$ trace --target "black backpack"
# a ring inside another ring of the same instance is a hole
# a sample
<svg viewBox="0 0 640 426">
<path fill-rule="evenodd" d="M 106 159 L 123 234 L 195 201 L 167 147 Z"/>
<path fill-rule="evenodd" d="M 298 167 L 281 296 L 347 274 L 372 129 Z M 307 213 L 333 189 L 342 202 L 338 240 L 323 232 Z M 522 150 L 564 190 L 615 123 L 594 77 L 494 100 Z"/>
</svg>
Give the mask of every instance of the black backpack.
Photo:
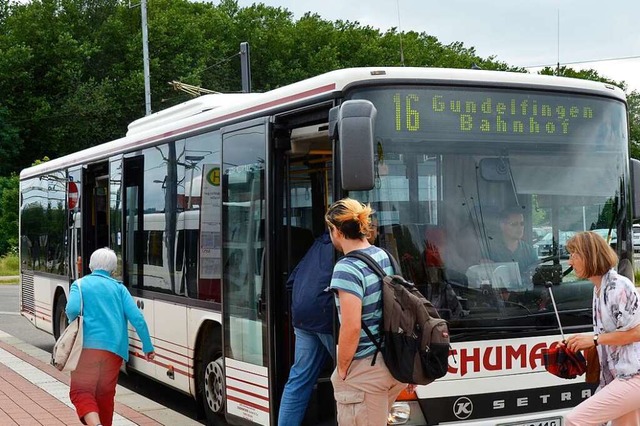
<svg viewBox="0 0 640 426">
<path fill-rule="evenodd" d="M 378 352 L 382 353 L 386 365 L 393 377 L 403 383 L 426 385 L 447 374 L 450 341 L 447 323 L 439 315 L 435 308 L 420 292 L 413 283 L 406 280 L 400 275 L 387 275 L 379 264 L 369 255 L 360 251 L 352 251 L 345 256 L 361 260 L 382 279 L 382 293 L 383 313 L 379 330 L 380 334 L 377 340 L 363 321 L 362 327 L 377 349 L 372 362 L 374 364 Z M 385 250 L 396 272 L 401 271 L 394 258 Z"/>
</svg>

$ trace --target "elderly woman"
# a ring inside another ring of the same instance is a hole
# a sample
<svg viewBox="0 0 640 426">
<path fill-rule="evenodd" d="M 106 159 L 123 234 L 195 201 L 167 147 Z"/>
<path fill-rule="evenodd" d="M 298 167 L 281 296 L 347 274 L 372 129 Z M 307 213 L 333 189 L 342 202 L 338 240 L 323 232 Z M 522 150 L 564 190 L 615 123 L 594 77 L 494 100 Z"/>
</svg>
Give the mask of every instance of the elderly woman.
<svg viewBox="0 0 640 426">
<path fill-rule="evenodd" d="M 567 346 L 574 351 L 596 347 L 601 367 L 600 376 L 600 384 L 595 394 L 574 408 L 566 417 L 564 426 L 578 426 L 599 425 L 611 421 L 611 426 L 640 425 L 640 302 L 636 289 L 629 279 L 617 273 L 613 268 L 618 262 L 617 255 L 601 236 L 593 232 L 583 232 L 577 234 L 568 241 L 566 247 L 570 255 L 569 263 L 578 277 L 588 279 L 594 284 L 593 299 L 593 320 L 594 332 L 572 336 L 567 339 Z"/>
<path fill-rule="evenodd" d="M 145 320 L 127 289 L 111 276 L 117 265 L 117 255 L 110 248 L 100 248 L 91 255 L 89 266 L 92 273 L 72 283 L 65 313 L 71 323 L 80 313 L 81 301 L 82 296 L 83 322 L 83 349 L 76 370 L 71 373 L 70 398 L 83 424 L 112 426 L 116 385 L 121 364 L 128 359 L 129 349 L 127 327 L 127 320 L 134 326 L 143 344 L 144 357 L 147 361 L 154 359 L 154 350 Z M 77 282 L 81 281 L 81 295 Z"/>
</svg>

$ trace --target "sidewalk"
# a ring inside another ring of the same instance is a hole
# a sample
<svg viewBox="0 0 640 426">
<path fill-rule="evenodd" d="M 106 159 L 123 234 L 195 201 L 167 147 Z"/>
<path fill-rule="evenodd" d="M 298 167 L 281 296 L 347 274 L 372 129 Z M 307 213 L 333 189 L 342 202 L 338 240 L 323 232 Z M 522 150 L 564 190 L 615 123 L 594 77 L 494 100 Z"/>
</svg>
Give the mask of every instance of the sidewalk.
<svg viewBox="0 0 640 426">
<path fill-rule="evenodd" d="M 69 374 L 60 372 L 49 364 L 50 354 L 23 342 L 19 339 L 0 330 L 0 425 L 5 426 L 39 425 L 50 426 L 82 425 L 81 424 L 69 399 Z M 113 426 L 199 425 L 201 424 L 150 400 L 118 385 Z"/>
</svg>

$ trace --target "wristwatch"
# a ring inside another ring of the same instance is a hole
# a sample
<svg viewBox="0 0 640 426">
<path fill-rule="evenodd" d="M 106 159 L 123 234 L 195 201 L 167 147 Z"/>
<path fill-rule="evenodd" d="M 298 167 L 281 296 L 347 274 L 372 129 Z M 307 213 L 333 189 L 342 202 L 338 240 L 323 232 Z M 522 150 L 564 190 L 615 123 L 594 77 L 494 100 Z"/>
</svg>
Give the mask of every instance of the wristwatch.
<svg viewBox="0 0 640 426">
<path fill-rule="evenodd" d="M 598 340 L 599 336 L 598 334 L 594 334 L 593 338 L 594 346 L 595 347 L 599 346 L 598 345 Z"/>
</svg>

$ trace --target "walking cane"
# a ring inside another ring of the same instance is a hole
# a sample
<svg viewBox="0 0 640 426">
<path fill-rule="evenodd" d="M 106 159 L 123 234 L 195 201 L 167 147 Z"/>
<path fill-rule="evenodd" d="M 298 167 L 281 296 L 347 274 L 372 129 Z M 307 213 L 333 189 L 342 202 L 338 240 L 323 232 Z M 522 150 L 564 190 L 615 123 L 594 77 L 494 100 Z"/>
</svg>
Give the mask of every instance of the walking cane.
<svg viewBox="0 0 640 426">
<path fill-rule="evenodd" d="M 546 281 L 545 286 L 548 289 L 551 299 L 555 314 L 561 335 L 563 344 L 564 343 L 566 343 L 565 335 L 564 334 L 559 315 L 552 288 L 554 284 L 550 281 Z"/>
<path fill-rule="evenodd" d="M 586 369 L 586 362 L 583 356 L 580 352 L 573 352 L 565 345 L 566 340 L 552 289 L 553 283 L 548 280 L 545 285 L 549 292 L 562 339 L 562 345 L 557 344 L 553 344 L 548 348 L 543 350 L 543 357 L 545 368 L 550 373 L 562 378 L 572 379 L 585 373 Z"/>
</svg>

